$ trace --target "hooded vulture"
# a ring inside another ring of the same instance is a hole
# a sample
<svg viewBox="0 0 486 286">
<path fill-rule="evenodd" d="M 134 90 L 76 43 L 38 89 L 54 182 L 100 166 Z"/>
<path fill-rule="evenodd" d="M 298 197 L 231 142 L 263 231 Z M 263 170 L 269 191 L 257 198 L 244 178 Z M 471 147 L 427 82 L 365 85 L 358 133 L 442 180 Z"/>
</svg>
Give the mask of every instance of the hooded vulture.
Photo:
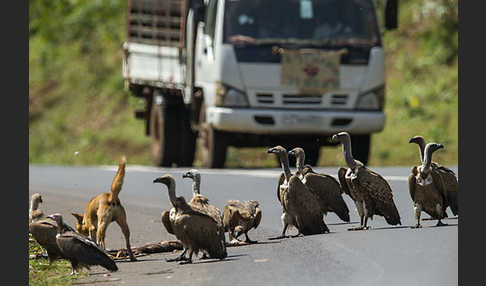
<svg viewBox="0 0 486 286">
<path fill-rule="evenodd" d="M 442 183 L 438 187 L 444 200 L 443 208 L 447 218 L 446 208 L 450 207 L 454 215 L 458 215 L 458 203 L 457 199 L 458 187 L 458 180 L 456 174 L 450 169 L 440 165 L 435 162 L 431 161 L 431 172 L 437 176 L 439 176 Z M 421 136 L 413 136 L 409 141 L 409 143 L 414 143 L 419 145 L 420 155 L 421 162 L 423 163 L 424 159 L 425 139 Z"/>
<path fill-rule="evenodd" d="M 296 173 L 301 179 L 304 184 L 317 196 L 320 207 L 325 215 L 329 212 L 334 212 L 342 220 L 346 222 L 350 222 L 349 210 L 342 196 L 343 192 L 339 183 L 335 178 L 329 175 L 315 173 L 309 165 L 304 167 L 305 153 L 303 149 L 298 147 L 290 151 L 288 154 L 296 157 L 296 165 L 297 169 Z"/>
<path fill-rule="evenodd" d="M 259 207 L 259 202 L 252 200 L 241 202 L 237 200 L 229 200 L 225 206 L 223 210 L 223 223 L 224 229 L 227 233 L 228 231 L 230 243 L 239 242 L 238 238 L 241 234 L 245 234 L 246 239 L 245 242 L 250 243 L 257 243 L 257 241 L 250 240 L 247 233 L 250 229 L 254 228 L 256 229 L 260 223 L 262 215 L 261 209 Z"/>
<path fill-rule="evenodd" d="M 446 200 L 443 195 L 443 182 L 441 176 L 433 172 L 431 165 L 432 153 L 439 149 L 443 148 L 443 144 L 432 143 L 428 143 L 425 148 L 424 152 L 425 156 L 422 165 L 413 167 L 409 176 L 409 189 L 412 200 L 414 203 L 414 213 L 417 224 L 412 228 L 418 228 L 422 227 L 420 223 L 420 217 L 422 210 L 428 214 L 433 218 L 438 220 L 437 226 L 447 225 L 441 222 L 441 220 L 446 217 L 444 204 L 447 204 Z"/>
<path fill-rule="evenodd" d="M 112 272 L 118 270 L 118 268 L 114 261 L 94 242 L 88 238 L 71 230 L 67 231 L 63 228 L 58 228 L 58 232 L 56 236 L 56 242 L 61 252 L 62 257 L 70 261 L 73 269 L 71 274 L 75 274 L 80 267 L 84 267 L 88 269 L 93 265 L 98 265 Z M 50 216 L 59 225 L 63 225 L 62 215 L 58 214 L 54 214 Z"/>
<path fill-rule="evenodd" d="M 388 183 L 383 177 L 367 168 L 362 162 L 352 158 L 351 142 L 350 135 L 346 132 L 341 132 L 332 136 L 332 141 L 343 143 L 343 148 L 344 158 L 349 168 L 340 168 L 338 172 L 338 176 L 344 191 L 354 200 L 360 217 L 360 227 L 348 229 L 351 230 L 359 230 L 370 229 L 367 225 L 368 218 L 373 219 L 373 215 L 378 215 L 383 216 L 388 224 L 393 225 L 401 224 L 400 216 L 393 200 L 393 195 L 392 190 Z"/>
<path fill-rule="evenodd" d="M 289 168 L 288 154 L 285 148 L 281 146 L 277 146 L 267 150 L 267 153 L 272 153 L 278 156 L 284 172 L 284 179 L 282 183 L 279 181 L 278 198 L 283 208 L 283 213 L 282 217 L 284 228 L 280 237 L 285 237 L 285 232 L 290 222 L 294 222 L 300 234 L 306 235 L 321 234 L 330 231 L 323 220 L 323 213 L 319 204 L 317 196 L 305 186 L 296 174 L 292 175 Z"/>
<path fill-rule="evenodd" d="M 206 252 L 210 258 L 215 258 L 224 259 L 227 255 L 224 237 L 224 233 L 218 225 L 218 223 L 215 219 L 208 215 L 200 208 L 194 205 L 188 205 L 183 197 L 176 197 L 175 188 L 176 187 L 174 178 L 169 175 L 165 175 L 155 179 L 153 183 L 161 183 L 167 186 L 169 195 L 169 199 L 175 210 L 171 222 L 171 228 L 177 239 L 179 239 L 183 245 L 184 251 L 179 257 L 167 261 L 181 261 L 180 264 L 192 263 L 192 255 L 201 251 Z M 189 251 L 189 258 L 184 257 L 188 249 Z"/>
</svg>

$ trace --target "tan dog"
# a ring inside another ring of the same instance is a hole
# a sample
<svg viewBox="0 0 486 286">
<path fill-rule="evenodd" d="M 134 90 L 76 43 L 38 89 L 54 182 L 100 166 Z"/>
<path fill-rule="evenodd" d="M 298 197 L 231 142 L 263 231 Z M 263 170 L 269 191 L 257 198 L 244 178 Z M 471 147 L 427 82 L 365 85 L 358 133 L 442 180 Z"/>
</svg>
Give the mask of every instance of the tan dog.
<svg viewBox="0 0 486 286">
<path fill-rule="evenodd" d="M 119 225 L 126 240 L 126 246 L 130 256 L 130 260 L 134 261 L 136 260 L 132 252 L 129 239 L 130 233 L 126 218 L 126 213 L 124 208 L 121 204 L 118 195 L 121 190 L 125 173 L 126 159 L 124 155 L 120 160 L 118 170 L 112 183 L 110 193 L 103 193 L 91 199 L 86 208 L 84 215 L 73 213 L 71 214 L 77 219 L 76 230 L 83 235 L 88 236 L 94 241 L 95 241 L 104 249 L 106 244 L 104 243 L 106 230 L 109 224 L 114 221 Z"/>
</svg>

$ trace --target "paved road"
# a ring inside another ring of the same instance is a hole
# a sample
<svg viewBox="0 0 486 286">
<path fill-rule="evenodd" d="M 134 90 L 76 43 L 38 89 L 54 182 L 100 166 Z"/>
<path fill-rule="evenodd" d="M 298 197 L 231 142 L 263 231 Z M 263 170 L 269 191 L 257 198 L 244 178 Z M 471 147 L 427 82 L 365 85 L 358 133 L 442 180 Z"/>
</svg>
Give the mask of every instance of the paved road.
<svg viewBox="0 0 486 286">
<path fill-rule="evenodd" d="M 351 216 L 352 224 L 342 224 L 336 215 L 330 213 L 325 219 L 332 233 L 328 234 L 269 241 L 268 237 L 278 235 L 281 231 L 281 207 L 276 197 L 275 188 L 279 169 L 238 170 L 201 170 L 202 178 L 201 190 L 215 206 L 222 208 L 228 199 L 251 199 L 259 201 L 263 212 L 263 217 L 259 228 L 250 232 L 249 237 L 262 243 L 254 245 L 228 248 L 228 258 L 224 260 L 194 260 L 193 265 L 180 265 L 166 262 L 165 258 L 176 255 L 171 253 L 156 254 L 140 257 L 138 262 L 118 262 L 119 271 L 108 276 L 102 267 L 93 267 L 89 277 L 75 282 L 79 284 L 88 283 L 98 285 L 211 285 L 371 285 L 458 285 L 458 219 L 444 220 L 450 226 L 434 227 L 436 221 L 423 221 L 424 228 L 416 230 L 408 227 L 414 224 L 411 200 L 408 193 L 407 178 L 410 167 L 394 167 L 390 168 L 373 168 L 388 180 L 394 192 L 394 197 L 404 226 L 390 227 L 381 216 L 369 222 L 373 228 L 368 231 L 351 232 L 346 229 L 357 224 L 359 218 L 350 197 L 345 197 Z M 187 169 L 167 169 L 137 166 L 128 166 L 123 189 L 119 197 L 127 210 L 132 246 L 139 246 L 151 242 L 173 239 L 160 224 L 160 212 L 170 207 L 166 187 L 152 182 L 154 178 L 166 173 L 172 174 L 176 178 L 177 194 L 191 198 L 191 181 L 180 176 Z M 31 165 L 29 169 L 29 194 L 39 192 L 43 194 L 43 208 L 46 213 L 61 212 L 67 222 L 74 227 L 75 221 L 70 212 L 82 212 L 91 197 L 108 190 L 116 170 L 116 166 L 88 167 L 72 167 Z M 109 249 L 124 248 L 124 239 L 117 225 L 113 224 L 108 228 L 106 244 Z M 318 168 L 317 171 L 336 175 L 338 168 Z"/>
</svg>

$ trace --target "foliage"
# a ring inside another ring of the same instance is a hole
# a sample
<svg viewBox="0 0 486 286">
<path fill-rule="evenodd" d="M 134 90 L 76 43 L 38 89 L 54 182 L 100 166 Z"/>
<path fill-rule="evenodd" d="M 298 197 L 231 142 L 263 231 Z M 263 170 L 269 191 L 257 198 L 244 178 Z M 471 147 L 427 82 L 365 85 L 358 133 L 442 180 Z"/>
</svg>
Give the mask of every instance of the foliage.
<svg viewBox="0 0 486 286">
<path fill-rule="evenodd" d="M 134 118 L 133 113 L 138 102 L 124 89 L 122 75 L 122 44 L 125 38 L 126 1 L 120 0 L 89 1 L 73 0 L 45 1 L 35 0 L 29 2 L 29 163 L 75 164 L 116 164 L 120 153 L 126 154 L 130 163 L 139 164 L 150 164 L 150 140 L 144 134 L 144 123 Z M 429 141 L 435 141 L 445 144 L 445 149 L 434 154 L 434 159 L 444 164 L 457 164 L 458 148 L 458 74 L 458 0 L 400 0 L 400 11 L 399 30 L 385 32 L 384 41 L 387 54 L 387 101 L 385 110 L 387 117 L 386 129 L 372 138 L 371 165 L 409 165 L 417 163 L 418 149 L 407 142 L 410 136 L 421 134 Z M 262 154 L 261 148 L 245 148 L 241 150 L 230 148 L 227 163 L 228 167 L 276 167 L 275 159 Z M 344 163 L 340 148 L 324 148 L 319 163 L 323 165 L 339 165 Z"/>
</svg>

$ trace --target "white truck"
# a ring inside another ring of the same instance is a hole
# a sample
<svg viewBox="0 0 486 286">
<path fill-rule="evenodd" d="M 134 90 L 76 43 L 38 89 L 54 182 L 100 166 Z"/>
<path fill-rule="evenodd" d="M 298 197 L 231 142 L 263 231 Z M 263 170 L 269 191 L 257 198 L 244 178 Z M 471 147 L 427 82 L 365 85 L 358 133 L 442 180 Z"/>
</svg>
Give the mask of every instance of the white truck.
<svg viewBox="0 0 486 286">
<path fill-rule="evenodd" d="M 135 116 L 146 121 L 145 134 L 152 138 L 152 162 L 158 166 L 191 166 L 194 160 L 197 138 L 199 138 L 203 165 L 210 168 L 224 168 L 228 146 L 249 147 L 280 145 L 289 148 L 300 146 L 306 150 L 306 163 L 316 165 L 321 146 L 331 146 L 330 135 L 340 131 L 347 131 L 352 135 L 353 155 L 366 164 L 369 158 L 371 134 L 383 130 L 385 122 L 385 54 L 381 38 L 382 30 L 374 0 L 142 0 L 128 0 L 127 19 L 127 40 L 124 44 L 123 74 L 126 85 L 134 96 L 145 100 L 145 109 L 135 111 Z M 339 60 L 338 88 L 319 94 L 306 94 L 296 85 L 282 84 L 282 55 L 275 51 L 305 49 L 324 51 L 346 50 Z M 394 30 L 397 26 L 398 0 L 384 0 L 383 27 Z"/>
</svg>

